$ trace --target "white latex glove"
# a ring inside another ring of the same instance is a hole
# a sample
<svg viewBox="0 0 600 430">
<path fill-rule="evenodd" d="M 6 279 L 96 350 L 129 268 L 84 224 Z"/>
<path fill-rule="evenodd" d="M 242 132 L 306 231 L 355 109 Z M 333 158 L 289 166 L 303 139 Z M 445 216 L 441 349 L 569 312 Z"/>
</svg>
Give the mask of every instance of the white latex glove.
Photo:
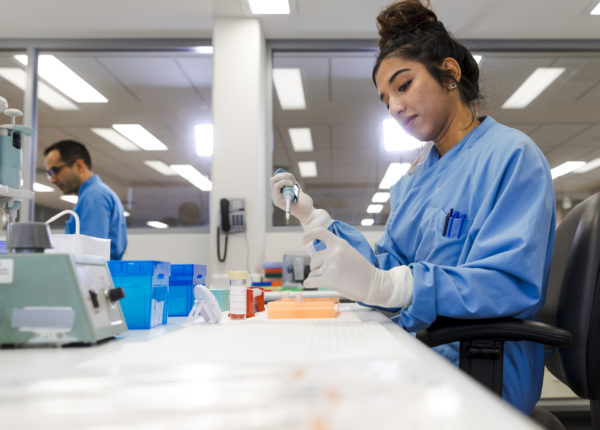
<svg viewBox="0 0 600 430">
<path fill-rule="evenodd" d="M 280 191 L 285 187 L 292 187 L 297 184 L 299 191 L 298 196 L 298 200 L 290 205 L 290 214 L 298 219 L 305 230 L 307 230 L 318 227 L 328 227 L 333 221 L 327 212 L 322 209 L 315 209 L 312 198 L 307 194 L 302 191 L 294 176 L 288 172 L 276 174 L 270 178 L 271 194 L 272 199 L 275 206 L 285 211 L 286 206 Z"/>
<path fill-rule="evenodd" d="M 303 243 L 307 245 L 318 239 L 322 241 L 326 248 L 315 253 L 311 259 L 311 271 L 303 285 L 308 288 L 324 287 L 336 290 L 341 294 L 353 300 L 385 307 L 406 307 L 412 302 L 413 282 L 412 274 L 408 266 L 398 266 L 388 270 L 378 269 L 357 251 L 345 240 L 336 236 L 326 229 L 321 228 L 308 232 L 304 237 Z"/>
</svg>

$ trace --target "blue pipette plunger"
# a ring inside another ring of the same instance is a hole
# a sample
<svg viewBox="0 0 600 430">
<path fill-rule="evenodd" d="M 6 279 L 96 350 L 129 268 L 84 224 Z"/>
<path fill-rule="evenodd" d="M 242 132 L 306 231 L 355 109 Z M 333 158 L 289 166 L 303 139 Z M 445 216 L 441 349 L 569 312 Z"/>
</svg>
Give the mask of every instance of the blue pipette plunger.
<svg viewBox="0 0 600 430">
<path fill-rule="evenodd" d="M 292 202 L 297 202 L 298 198 L 298 186 L 297 184 L 292 187 L 285 187 L 281 189 L 281 194 L 286 204 L 286 210 L 285 208 L 286 216 L 286 224 L 290 223 L 289 222 L 290 212 L 290 207 Z M 286 173 L 285 169 L 279 168 L 273 173 L 275 174 L 282 173 Z"/>
</svg>

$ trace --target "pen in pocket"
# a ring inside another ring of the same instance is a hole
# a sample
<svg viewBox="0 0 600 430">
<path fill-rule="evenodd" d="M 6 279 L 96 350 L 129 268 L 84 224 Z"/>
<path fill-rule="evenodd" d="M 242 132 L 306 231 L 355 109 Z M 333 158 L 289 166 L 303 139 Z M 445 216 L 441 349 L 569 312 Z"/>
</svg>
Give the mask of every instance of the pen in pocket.
<svg viewBox="0 0 600 430">
<path fill-rule="evenodd" d="M 450 218 L 452 217 L 454 210 L 451 208 L 447 215 L 446 215 L 442 236 L 446 236 L 447 231 Z"/>
</svg>

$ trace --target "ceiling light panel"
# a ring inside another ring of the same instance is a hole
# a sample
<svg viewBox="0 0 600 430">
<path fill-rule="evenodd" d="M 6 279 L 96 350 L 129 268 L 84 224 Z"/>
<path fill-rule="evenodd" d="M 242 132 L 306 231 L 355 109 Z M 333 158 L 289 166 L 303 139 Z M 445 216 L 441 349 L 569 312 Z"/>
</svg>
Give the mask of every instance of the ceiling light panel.
<svg viewBox="0 0 600 430">
<path fill-rule="evenodd" d="M 212 124 L 199 124 L 195 126 L 194 131 L 196 148 L 196 152 L 198 156 L 212 156 L 214 148 L 214 132 Z"/>
<path fill-rule="evenodd" d="M 168 150 L 167 146 L 139 124 L 112 124 L 113 128 L 142 149 L 148 151 Z"/>
<path fill-rule="evenodd" d="M 597 158 L 593 160 L 589 162 L 588 162 L 580 168 L 579 168 L 573 172 L 579 174 L 588 172 L 597 168 L 600 167 L 600 158 Z"/>
<path fill-rule="evenodd" d="M 521 109 L 526 107 L 557 79 L 565 70 L 565 68 L 559 67 L 538 67 L 505 102 L 502 107 L 504 109 Z"/>
<path fill-rule="evenodd" d="M 204 175 L 191 165 L 187 164 L 181 164 L 179 165 L 170 165 L 170 168 L 182 177 L 187 180 L 193 185 L 203 191 L 212 191 L 212 182 Z"/>
<path fill-rule="evenodd" d="M 295 152 L 310 152 L 314 150 L 311 132 L 310 128 L 290 128 L 288 131 L 289 135 L 293 148 Z"/>
<path fill-rule="evenodd" d="M 53 55 L 40 55 L 38 58 L 38 70 L 39 76 L 50 84 L 55 88 L 73 100 L 78 103 L 107 103 L 108 99 L 72 70 Z M 28 55 L 16 55 L 15 59 L 25 65 L 28 63 Z"/>
<path fill-rule="evenodd" d="M 263 14 L 290 14 L 290 9 L 289 0 L 248 0 L 248 4 L 250 8 L 251 13 L 256 15 Z"/>
<path fill-rule="evenodd" d="M 38 82 L 38 99 L 52 108 L 56 110 L 79 110 L 79 107 L 71 101 L 47 85 L 43 82 Z M 26 87 L 26 72 L 19 68 L 14 68 L 0 68 L 0 76 L 8 81 L 15 86 L 24 91 Z"/>
<path fill-rule="evenodd" d="M 126 151 L 140 151 L 141 148 L 115 130 L 111 128 L 92 128 L 91 131 L 102 138 L 115 146 L 121 150 Z"/>
<path fill-rule="evenodd" d="M 381 204 L 370 204 L 367 208 L 367 213 L 380 213 L 383 209 L 383 205 Z"/>
<path fill-rule="evenodd" d="M 389 200 L 390 196 L 390 192 L 377 192 L 373 195 L 372 199 L 372 203 L 385 203 Z"/>
<path fill-rule="evenodd" d="M 390 163 L 382 180 L 379 185 L 379 189 L 388 189 L 392 186 L 403 176 L 407 173 L 410 168 L 410 163 Z"/>
<path fill-rule="evenodd" d="M 33 185 L 33 191 L 36 192 L 40 192 L 44 193 L 48 192 L 52 192 L 56 191 L 52 187 L 39 183 L 35 182 Z"/>
<path fill-rule="evenodd" d="M 565 175 L 574 171 L 584 166 L 586 163 L 582 161 L 567 161 L 552 169 L 551 170 L 551 175 L 553 180 L 561 176 Z"/>
<path fill-rule="evenodd" d="M 153 228 L 161 229 L 165 229 L 169 227 L 168 224 L 158 221 L 148 221 L 147 220 L 146 225 Z"/>
<path fill-rule="evenodd" d="M 374 219 L 372 218 L 365 218 L 361 220 L 361 226 L 370 226 L 374 225 Z"/>
<path fill-rule="evenodd" d="M 165 176 L 177 176 L 178 174 L 165 163 L 161 161 L 157 160 L 146 160 L 148 161 L 144 161 L 144 164 Z"/>
<path fill-rule="evenodd" d="M 70 203 L 75 204 L 78 202 L 78 196 L 74 195 L 63 195 L 59 197 L 62 200 Z"/>
<path fill-rule="evenodd" d="M 302 81 L 301 73 L 299 68 L 273 68 L 273 80 L 276 92 L 280 105 L 283 110 L 302 110 L 306 109 L 306 105 Z"/>
<path fill-rule="evenodd" d="M 301 176 L 305 178 L 313 178 L 318 176 L 317 170 L 317 166 L 315 161 L 299 161 L 298 164 L 299 171 Z"/>
</svg>

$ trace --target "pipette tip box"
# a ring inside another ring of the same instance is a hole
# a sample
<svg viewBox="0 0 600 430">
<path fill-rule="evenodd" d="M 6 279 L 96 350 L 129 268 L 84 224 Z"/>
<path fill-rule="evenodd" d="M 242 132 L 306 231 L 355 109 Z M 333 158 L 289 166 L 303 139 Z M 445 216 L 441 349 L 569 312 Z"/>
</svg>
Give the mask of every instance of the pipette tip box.
<svg viewBox="0 0 600 430">
<path fill-rule="evenodd" d="M 324 298 L 303 298 L 297 301 L 295 298 L 287 299 L 281 299 L 267 303 L 267 318 L 273 319 L 320 318 L 336 318 L 339 314 L 339 298 L 328 297 Z"/>
<path fill-rule="evenodd" d="M 171 264 L 169 282 L 168 305 L 168 316 L 187 316 L 191 311 L 195 301 L 194 292 L 194 286 L 200 284 L 206 286 L 207 266 L 198 264 Z"/>
<path fill-rule="evenodd" d="M 129 329 L 147 329 L 167 323 L 168 309 L 168 297 L 170 270 L 170 262 L 149 260 L 141 261 L 120 261 L 110 260 L 108 265 L 115 287 L 123 287 L 126 296 L 120 302 L 127 325 Z"/>
</svg>

